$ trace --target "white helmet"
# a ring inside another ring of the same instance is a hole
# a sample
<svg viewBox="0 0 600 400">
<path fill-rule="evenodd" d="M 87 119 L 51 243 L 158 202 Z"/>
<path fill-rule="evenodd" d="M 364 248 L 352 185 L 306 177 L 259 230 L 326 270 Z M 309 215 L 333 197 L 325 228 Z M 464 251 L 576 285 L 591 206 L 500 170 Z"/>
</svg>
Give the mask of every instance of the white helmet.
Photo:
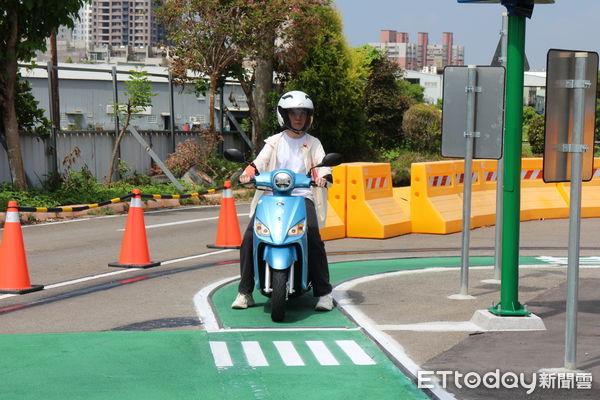
<svg viewBox="0 0 600 400">
<path fill-rule="evenodd" d="M 305 92 L 295 90 L 285 93 L 279 100 L 277 107 L 277 118 L 280 126 L 297 133 L 305 132 L 311 128 L 313 120 L 313 114 L 314 110 L 313 103 L 309 96 Z M 288 114 L 290 109 L 303 109 L 307 111 L 307 117 L 306 122 L 303 128 L 299 130 L 292 128 Z"/>
</svg>

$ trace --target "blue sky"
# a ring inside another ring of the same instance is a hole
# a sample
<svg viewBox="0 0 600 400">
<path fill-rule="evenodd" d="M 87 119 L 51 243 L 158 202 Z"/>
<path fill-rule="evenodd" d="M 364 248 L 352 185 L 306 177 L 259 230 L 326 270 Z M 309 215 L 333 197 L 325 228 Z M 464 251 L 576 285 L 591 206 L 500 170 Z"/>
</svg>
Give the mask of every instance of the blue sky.
<svg viewBox="0 0 600 400">
<path fill-rule="evenodd" d="M 454 43 L 465 46 L 465 64 L 489 65 L 498 42 L 501 25 L 501 14 L 507 9 L 499 4 L 460 4 L 454 0 L 334 0 L 342 15 L 345 35 L 350 46 L 355 47 L 371 42 L 379 42 L 379 30 L 384 29 L 408 32 L 410 42 L 416 42 L 417 32 L 429 32 L 429 43 L 441 43 L 441 32 L 454 32 Z M 527 20 L 526 31 L 526 54 L 532 69 L 545 69 L 547 51 L 551 48 L 600 52 L 600 0 L 555 0 L 555 4 L 543 4 L 535 6 L 532 20 Z"/>
</svg>

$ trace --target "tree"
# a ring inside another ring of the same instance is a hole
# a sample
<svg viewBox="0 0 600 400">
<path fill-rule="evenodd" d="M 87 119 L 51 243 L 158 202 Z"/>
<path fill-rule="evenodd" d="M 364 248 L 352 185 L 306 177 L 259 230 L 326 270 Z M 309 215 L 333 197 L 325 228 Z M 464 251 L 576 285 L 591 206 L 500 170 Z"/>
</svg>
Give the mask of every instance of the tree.
<svg viewBox="0 0 600 400">
<path fill-rule="evenodd" d="M 424 103 L 424 87 L 418 84 L 409 82 L 409 81 L 402 79 L 398 83 L 403 94 L 411 98 L 411 103 L 413 104 L 420 103 Z"/>
<path fill-rule="evenodd" d="M 385 54 L 380 54 L 370 62 L 371 72 L 365 92 L 365 111 L 367 118 L 367 129 L 374 145 L 379 148 L 383 147 L 387 148 L 400 147 L 402 143 L 402 119 L 405 112 L 415 102 L 402 88 L 400 83 L 406 81 L 400 81 L 402 72 L 397 64 L 389 60 Z"/>
<path fill-rule="evenodd" d="M 402 127 L 404 134 L 405 144 L 407 148 L 414 151 L 436 153 L 440 151 L 441 141 L 441 112 L 437 107 L 424 104 L 415 104 L 408 109 L 404 115 L 403 120 Z"/>
<path fill-rule="evenodd" d="M 9 165 L 14 183 L 17 187 L 25 189 L 27 185 L 18 133 L 18 124 L 15 102 L 15 96 L 17 84 L 17 65 L 18 61 L 28 62 L 35 56 L 35 50 L 46 50 L 46 39 L 54 29 L 63 24 L 73 28 L 73 18 L 77 18 L 77 12 L 87 0 L 0 0 L 0 105 L 4 111 L 2 115 L 5 132 Z"/>
<path fill-rule="evenodd" d="M 245 12 L 246 2 L 239 0 L 166 0 L 164 6 L 156 12 L 167 28 L 169 40 L 172 44 L 171 51 L 172 61 L 171 68 L 175 76 L 183 81 L 187 81 L 187 69 L 201 76 L 207 76 L 209 81 L 209 130 L 214 131 L 215 120 L 214 115 L 215 95 L 219 78 L 230 65 L 236 62 L 241 64 L 239 51 L 236 47 L 236 41 L 243 33 L 243 29 L 240 23 Z"/>
<path fill-rule="evenodd" d="M 17 83 L 15 99 L 15 103 L 18 125 L 18 130 L 35 134 L 42 138 L 46 138 L 50 132 L 51 123 L 44 115 L 44 110 L 37 107 L 39 103 L 35 98 L 31 92 L 31 85 L 26 81 L 21 78 L 20 74 L 17 74 Z M 4 135 L 5 130 L 3 120 L 0 118 L 0 143 L 7 152 L 7 146 L 6 139 Z M 0 105 L 0 114 L 4 114 L 2 107 Z"/>
<path fill-rule="evenodd" d="M 130 75 L 129 80 L 125 82 L 125 91 L 128 99 L 126 103 L 117 103 L 113 105 L 113 111 L 115 116 L 119 116 L 120 121 L 124 120 L 114 145 L 109 165 L 109 169 L 106 178 L 107 183 L 112 182 L 113 172 L 120 143 L 132 119 L 136 118 L 136 115 L 152 104 L 151 98 L 157 94 L 151 92 L 152 86 L 148 79 L 147 71 L 130 71 Z"/>
<path fill-rule="evenodd" d="M 370 149 L 364 133 L 365 118 L 363 108 L 363 95 L 364 81 L 354 73 L 351 54 L 347 46 L 342 30 L 341 18 L 334 8 L 324 7 L 319 10 L 318 18 L 320 22 L 307 50 L 306 56 L 302 57 L 302 69 L 284 87 L 284 91 L 296 89 L 308 93 L 315 105 L 315 117 L 314 130 L 328 152 L 342 152 L 346 161 L 363 159 Z"/>
<path fill-rule="evenodd" d="M 246 96 L 252 121 L 253 132 L 252 139 L 256 149 L 263 136 L 262 132 L 267 116 L 267 99 L 272 87 L 274 63 L 278 60 L 290 60 L 293 53 L 296 59 L 288 64 L 291 69 L 298 65 L 298 59 L 303 53 L 303 46 L 311 37 L 314 30 L 315 10 L 329 1 L 285 0 L 168 0 L 158 14 L 165 24 L 169 32 L 168 36 L 173 45 L 171 53 L 174 57 L 172 67 L 177 76 L 184 77 L 187 69 L 209 77 L 210 118 L 209 129 L 214 129 L 214 96 L 220 78 L 227 73 L 237 77 Z"/>
<path fill-rule="evenodd" d="M 545 118 L 543 114 L 539 114 L 535 113 L 528 121 L 528 140 L 530 144 L 532 153 L 537 155 L 545 153 L 544 152 L 545 126 Z"/>
</svg>

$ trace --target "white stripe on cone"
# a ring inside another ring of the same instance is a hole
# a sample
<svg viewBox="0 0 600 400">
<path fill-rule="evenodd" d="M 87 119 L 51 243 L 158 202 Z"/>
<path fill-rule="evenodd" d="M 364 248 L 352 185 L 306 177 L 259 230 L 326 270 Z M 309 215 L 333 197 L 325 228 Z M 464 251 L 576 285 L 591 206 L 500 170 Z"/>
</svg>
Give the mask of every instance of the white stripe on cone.
<svg viewBox="0 0 600 400">
<path fill-rule="evenodd" d="M 20 221 L 18 212 L 10 211 L 6 213 L 6 216 L 5 223 L 19 223 Z"/>
<path fill-rule="evenodd" d="M 141 198 L 137 198 L 133 197 L 131 201 L 130 207 L 135 207 L 142 208 L 142 202 Z"/>
</svg>

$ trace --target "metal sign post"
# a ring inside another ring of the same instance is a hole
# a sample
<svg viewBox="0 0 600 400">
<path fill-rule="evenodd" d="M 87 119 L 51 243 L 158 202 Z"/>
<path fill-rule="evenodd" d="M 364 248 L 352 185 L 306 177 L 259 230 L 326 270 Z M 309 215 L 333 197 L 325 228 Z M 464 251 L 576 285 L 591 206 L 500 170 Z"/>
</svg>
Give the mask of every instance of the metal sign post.
<svg viewBox="0 0 600 400">
<path fill-rule="evenodd" d="M 585 76 L 587 53 L 577 53 L 575 67 L 575 82 L 573 86 L 573 112 L 574 116 L 573 127 L 573 142 L 571 148 L 567 151 L 571 152 L 571 178 L 568 259 L 567 284 L 566 315 L 565 350 L 565 369 L 576 370 L 577 313 L 578 309 L 578 292 L 579 270 L 581 204 L 582 170 L 582 153 L 588 149 L 583 146 L 584 92 L 586 83 Z M 591 86 L 588 80 L 587 87 Z"/>
<path fill-rule="evenodd" d="M 502 248 L 501 293 L 500 303 L 488 309 L 491 313 L 500 316 L 527 316 L 531 314 L 518 300 L 519 239 L 520 217 L 520 178 L 522 143 L 523 91 L 525 52 L 525 25 L 526 18 L 531 18 L 535 4 L 552 4 L 555 0 L 458 0 L 459 3 L 501 3 L 508 10 L 508 39 L 506 89 L 506 126 L 504 162 L 503 209 Z"/>
<path fill-rule="evenodd" d="M 504 104 L 504 67 L 491 67 L 463 66 L 461 67 L 445 67 L 444 72 L 444 86 L 442 122 L 442 156 L 464 158 L 462 237 L 460 293 L 449 297 L 453 299 L 472 299 L 473 296 L 468 295 L 468 282 L 472 185 L 473 181 L 472 160 L 476 158 L 499 158 L 502 154 L 503 112 Z"/>
<path fill-rule="evenodd" d="M 494 283 L 500 283 L 501 276 L 502 254 L 502 233 L 504 208 L 503 207 L 503 195 L 504 173 L 504 150 L 502 157 L 497 161 L 496 200 L 495 238 L 494 267 Z M 508 24 L 508 13 L 503 13 L 502 20 L 501 43 L 501 65 L 506 68 L 507 52 Z"/>
<path fill-rule="evenodd" d="M 569 233 L 567 283 L 565 342 L 564 369 L 576 370 L 576 354 L 580 241 L 582 181 L 592 179 L 593 153 L 595 122 L 596 88 L 598 65 L 598 53 L 561 50 L 549 50 L 548 57 L 546 88 L 546 108 L 544 156 L 544 182 L 571 182 L 570 191 Z"/>
<path fill-rule="evenodd" d="M 461 282 L 459 295 L 463 298 L 474 298 L 468 295 L 468 279 L 469 259 L 470 237 L 471 203 L 473 146 L 474 137 L 478 137 L 479 133 L 475 131 L 475 100 L 476 92 L 482 90 L 476 86 L 477 78 L 477 71 L 475 66 L 468 66 L 468 81 L 465 89 L 467 93 L 467 128 L 464 134 L 465 138 L 464 178 L 463 195 L 462 243 L 461 256 Z"/>
</svg>

